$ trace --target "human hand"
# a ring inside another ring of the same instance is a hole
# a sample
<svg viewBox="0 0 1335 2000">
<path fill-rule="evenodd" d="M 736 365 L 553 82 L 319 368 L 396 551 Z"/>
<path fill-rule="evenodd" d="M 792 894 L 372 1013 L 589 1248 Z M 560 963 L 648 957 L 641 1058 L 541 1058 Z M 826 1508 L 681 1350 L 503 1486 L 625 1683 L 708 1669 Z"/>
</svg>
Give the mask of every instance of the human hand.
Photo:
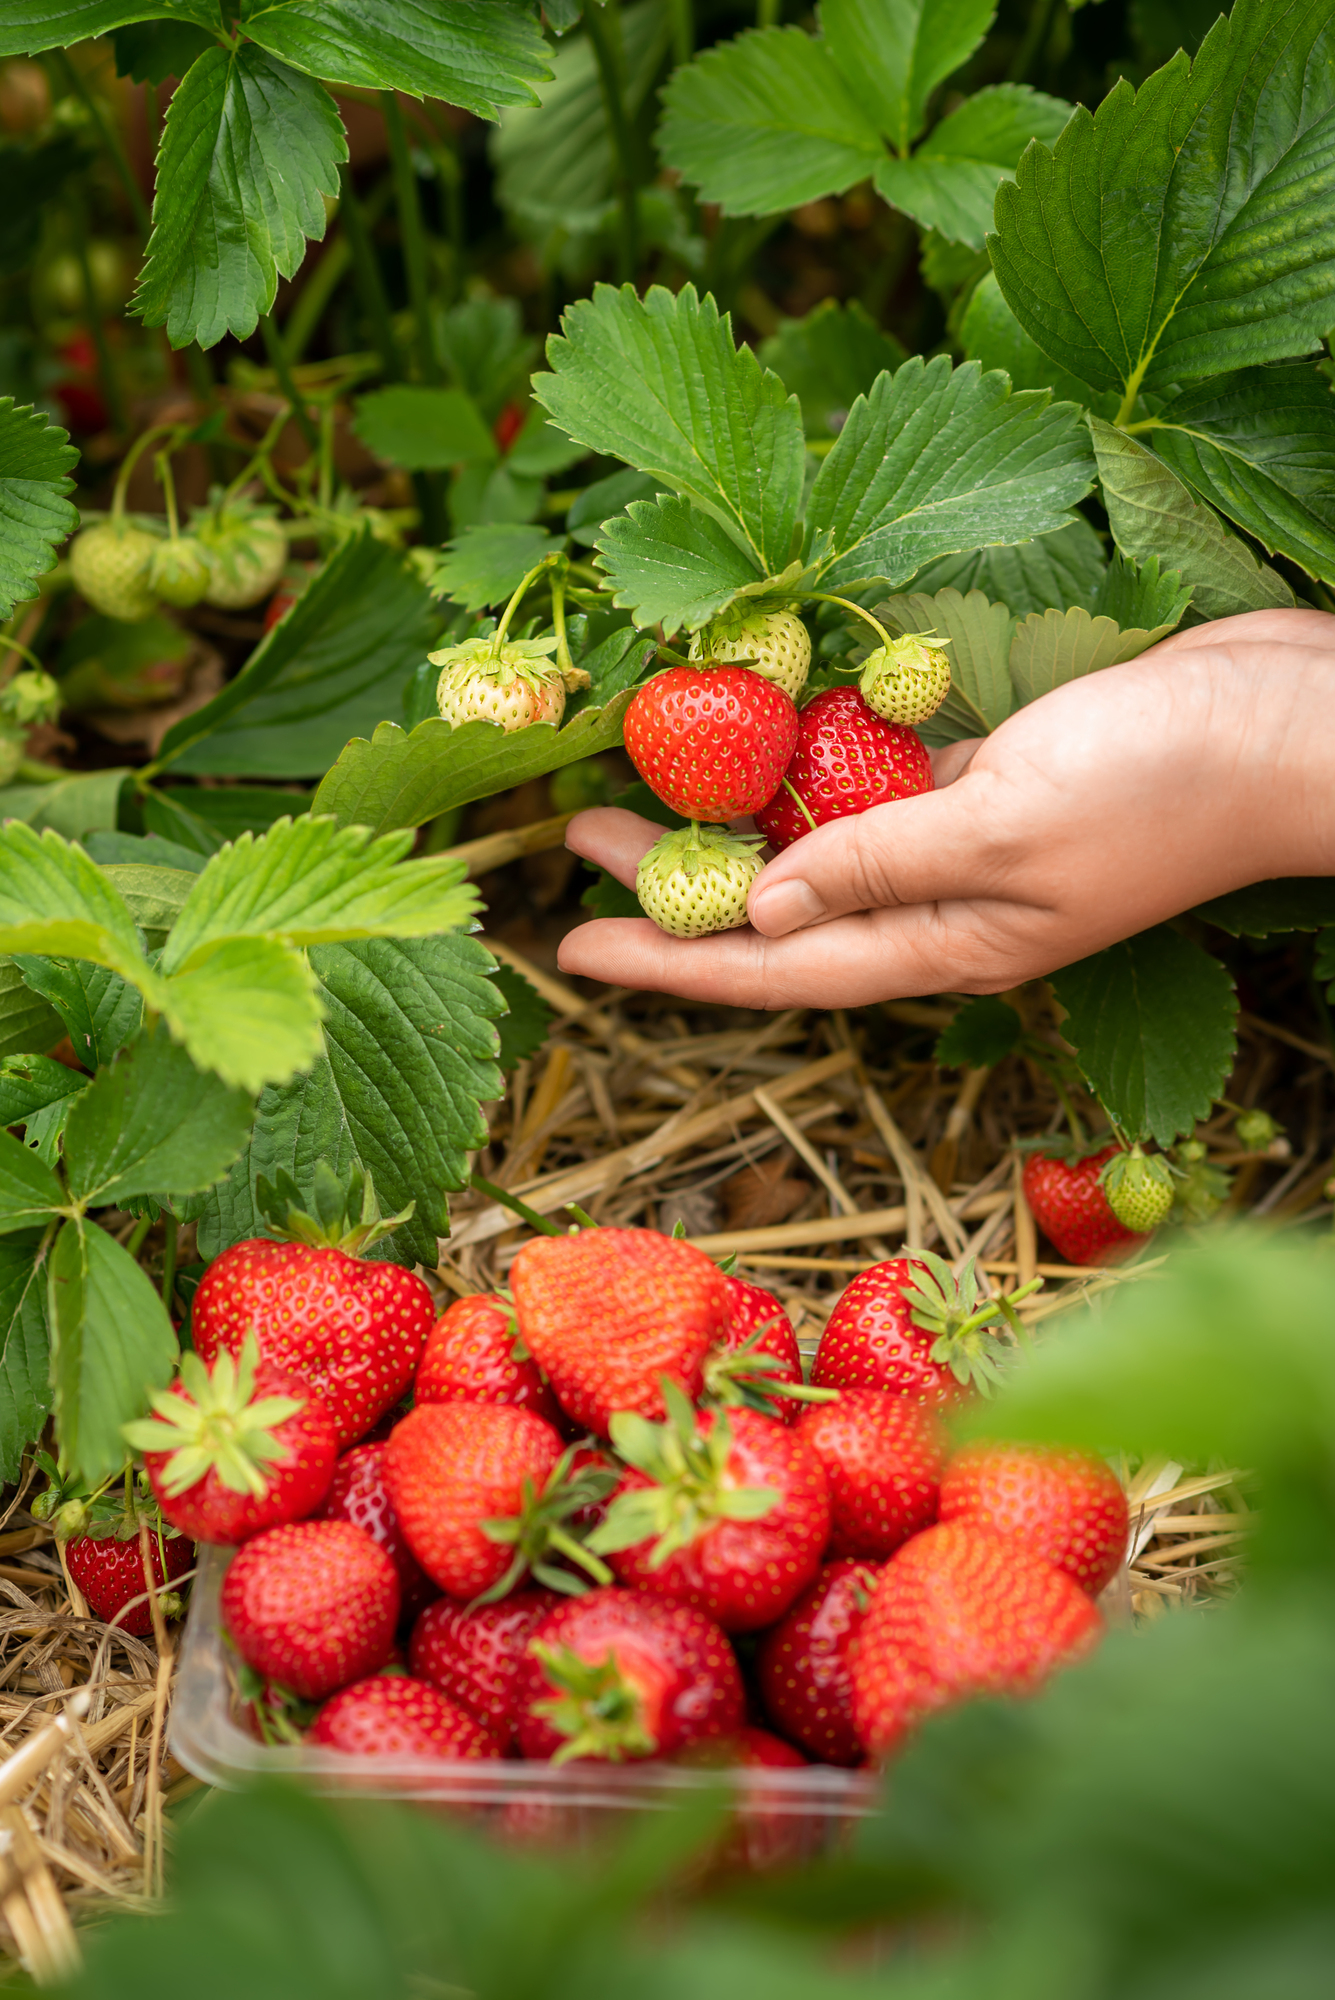
<svg viewBox="0 0 1335 2000">
<path fill-rule="evenodd" d="M 645 919 L 604 920 L 580 926 L 563 941 L 559 965 L 568 973 L 750 1008 L 856 1006 L 891 997 L 947 991 L 995 992 L 1057 969 L 1219 894 L 1275 875 L 1335 873 L 1335 792 L 1328 767 L 1335 730 L 1335 615 L 1294 609 L 1247 614 L 1178 633 L 1135 661 L 1073 682 L 1019 711 L 988 738 L 949 746 L 932 755 L 938 790 L 819 827 L 765 866 L 749 893 L 751 927 L 693 941 L 670 938 Z M 631 813 L 609 807 L 577 815 L 566 844 L 628 884 L 661 829 Z"/>
</svg>

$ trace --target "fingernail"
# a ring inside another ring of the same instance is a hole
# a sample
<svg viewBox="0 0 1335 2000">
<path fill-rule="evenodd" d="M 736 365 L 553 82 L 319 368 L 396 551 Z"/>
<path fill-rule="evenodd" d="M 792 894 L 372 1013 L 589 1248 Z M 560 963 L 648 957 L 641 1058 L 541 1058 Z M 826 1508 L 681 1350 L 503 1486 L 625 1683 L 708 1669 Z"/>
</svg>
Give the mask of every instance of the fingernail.
<svg viewBox="0 0 1335 2000">
<path fill-rule="evenodd" d="M 792 878 L 760 888 L 751 898 L 750 913 L 752 923 L 767 935 L 780 936 L 818 920 L 827 914 L 824 902 L 813 888 L 803 880 Z"/>
</svg>

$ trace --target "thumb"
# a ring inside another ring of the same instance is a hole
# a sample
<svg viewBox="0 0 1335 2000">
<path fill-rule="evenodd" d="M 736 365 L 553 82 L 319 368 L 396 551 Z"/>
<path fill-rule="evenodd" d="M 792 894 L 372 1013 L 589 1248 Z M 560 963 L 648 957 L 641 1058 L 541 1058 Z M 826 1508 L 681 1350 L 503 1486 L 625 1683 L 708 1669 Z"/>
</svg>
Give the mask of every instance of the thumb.
<svg viewBox="0 0 1335 2000">
<path fill-rule="evenodd" d="M 762 870 L 751 890 L 747 905 L 751 923 L 761 934 L 776 938 L 807 925 L 859 911 L 903 906 L 974 895 L 985 886 L 977 787 L 967 775 L 942 790 L 874 807 L 858 815 L 829 822 L 802 837 Z"/>
</svg>

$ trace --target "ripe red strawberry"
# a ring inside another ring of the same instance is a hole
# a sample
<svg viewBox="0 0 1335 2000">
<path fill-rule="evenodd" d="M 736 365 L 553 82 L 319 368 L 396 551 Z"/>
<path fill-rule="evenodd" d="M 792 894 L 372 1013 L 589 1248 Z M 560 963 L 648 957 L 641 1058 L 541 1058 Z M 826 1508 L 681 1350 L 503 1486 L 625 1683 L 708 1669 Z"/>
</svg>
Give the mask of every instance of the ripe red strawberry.
<svg viewBox="0 0 1335 2000">
<path fill-rule="evenodd" d="M 1020 1696 L 1035 1693 L 1053 1671 L 1093 1648 L 1103 1624 L 1089 1596 L 1070 1577 L 1016 1540 L 975 1524 L 941 1523 L 913 1539 L 890 1560 L 877 1585 L 853 1649 L 854 1715 L 860 1739 L 873 1755 L 882 1755 L 929 1713 L 977 1696 Z"/>
<path fill-rule="evenodd" d="M 627 709 L 624 722 L 625 747 L 641 778 L 670 809 L 691 820 L 725 822 L 755 811 L 773 796 L 798 743 L 798 713 L 790 695 L 747 667 L 670 667 L 643 685 Z"/>
<path fill-rule="evenodd" d="M 986 1392 L 998 1378 L 998 1319 L 1010 1312 L 1011 1298 L 980 1301 L 972 1259 L 957 1281 L 948 1264 L 930 1252 L 922 1251 L 870 1267 L 851 1280 L 827 1322 L 811 1372 L 812 1385 L 834 1389 L 883 1388 L 924 1404 L 946 1406 L 960 1403 L 971 1386 Z M 1032 1286 L 1012 1295 L 1022 1298 Z"/>
<path fill-rule="evenodd" d="M 733 1809 L 722 1837 L 714 1844 L 714 1865 L 757 1871 L 803 1860 L 807 1831 L 801 1811 L 793 1811 L 794 1795 L 766 1781 L 765 1772 L 807 1770 L 810 1762 L 801 1752 L 766 1729 L 747 1724 L 727 1736 L 707 1738 L 693 1744 L 672 1760 L 681 1766 L 726 1771 L 732 1775 Z M 754 1779 L 740 1774 L 756 1772 Z"/>
<path fill-rule="evenodd" d="M 349 1521 L 369 1535 L 391 1558 L 399 1578 L 402 1617 L 413 1618 L 438 1596 L 438 1590 L 412 1554 L 390 1499 L 386 1475 L 387 1441 L 357 1445 L 338 1459 L 328 1493 L 319 1511 L 319 1518 Z"/>
<path fill-rule="evenodd" d="M 727 1281 L 731 1314 L 726 1334 L 705 1360 L 704 1389 L 710 1401 L 726 1405 L 744 1405 L 788 1423 L 795 1422 L 803 1406 L 803 1398 L 784 1394 L 783 1389 L 803 1389 L 801 1357 L 792 1323 L 780 1300 L 757 1284 L 730 1276 Z"/>
<path fill-rule="evenodd" d="M 844 1390 L 837 1401 L 804 1412 L 797 1431 L 825 1467 L 831 1500 L 830 1555 L 881 1560 L 935 1520 L 946 1445 L 932 1411 L 904 1397 L 881 1390 Z"/>
<path fill-rule="evenodd" d="M 431 1293 L 421 1278 L 395 1265 L 358 1259 L 336 1248 L 250 1238 L 224 1251 L 210 1266 L 197 1288 L 192 1309 L 192 1335 L 197 1352 L 209 1363 L 224 1349 L 236 1354 L 253 1328 L 264 1359 L 303 1378 L 335 1417 L 340 1448 L 354 1443 L 405 1394 L 435 1316 Z"/>
<path fill-rule="evenodd" d="M 397 1673 L 362 1679 L 338 1692 L 321 1708 L 306 1737 L 311 1744 L 353 1755 L 467 1760 L 496 1759 L 502 1754 L 498 1743 L 474 1716 L 425 1683 Z"/>
<path fill-rule="evenodd" d="M 343 1521 L 303 1521 L 275 1528 L 247 1542 L 230 1565 L 223 1583 L 220 1606 L 235 1648 L 251 1668 L 305 1700 L 320 1701 L 336 1689 L 380 1670 L 390 1659 L 399 1612 L 399 1581 L 391 1559 L 363 1530 Z"/>
<path fill-rule="evenodd" d="M 761 1642 L 756 1663 L 761 1696 L 767 1715 L 779 1729 L 821 1762 L 848 1767 L 862 1763 L 864 1752 L 854 1724 L 850 1650 L 881 1572 L 878 1565 L 841 1559 L 824 1565 L 813 1583 Z"/>
<path fill-rule="evenodd" d="M 588 1500 L 592 1474 L 568 1478 L 572 1453 L 549 1424 L 531 1412 L 503 1404 L 422 1404 L 396 1426 L 387 1446 L 386 1473 L 392 1503 L 414 1555 L 441 1589 L 460 1601 L 507 1594 L 529 1570 L 542 1582 L 571 1588 L 570 1573 L 553 1569 L 550 1558 L 559 1553 L 580 1562 L 602 1581 L 608 1580 L 605 1567 L 589 1558 L 563 1524 Z"/>
<path fill-rule="evenodd" d="M 732 1633 L 759 1629 L 778 1619 L 816 1574 L 830 1531 L 830 1496 L 822 1462 L 798 1432 L 746 1408 L 696 1412 L 674 1389 L 669 1423 L 659 1427 L 626 1413 L 612 1419 L 613 1442 L 629 1465 L 605 1521 L 588 1542 L 594 1553 L 609 1555 L 619 1582 L 695 1606 Z"/>
<path fill-rule="evenodd" d="M 507 1300 L 491 1293 L 455 1299 L 432 1329 L 415 1378 L 416 1403 L 464 1401 L 506 1404 L 529 1409 L 553 1425 L 560 1422 L 559 1406 L 542 1373 L 523 1347 L 513 1309 Z"/>
<path fill-rule="evenodd" d="M 541 1623 L 530 1640 L 515 1694 L 518 1743 L 523 1756 L 563 1762 L 575 1757 L 608 1760 L 672 1755 L 697 1739 L 735 1731 L 744 1719 L 744 1695 L 739 1669 L 728 1640 L 716 1624 L 695 1608 L 638 1592 L 607 1587 L 562 1604 Z"/>
<path fill-rule="evenodd" d="M 1129 1530 L 1129 1510 L 1121 1483 L 1104 1460 L 1079 1450 L 978 1440 L 955 1454 L 941 1478 L 940 1520 L 980 1524 L 1022 1539 L 1028 1549 L 1066 1572 L 1093 1597 L 1108 1585 L 1123 1561 Z"/>
<path fill-rule="evenodd" d="M 484 1725 L 504 1748 L 509 1748 L 514 1736 L 516 1683 L 529 1641 L 536 1629 L 562 1601 L 558 1593 L 544 1589 L 521 1590 L 501 1601 L 468 1609 L 444 1597 L 423 1612 L 414 1629 L 408 1650 L 411 1673 L 432 1685 Z"/>
<path fill-rule="evenodd" d="M 262 1361 L 252 1335 L 244 1342 L 239 1363 L 224 1351 L 208 1370 L 196 1353 L 184 1354 L 179 1379 L 170 1390 L 150 1393 L 156 1416 L 123 1426 L 127 1442 L 144 1453 L 145 1468 L 163 1516 L 196 1541 L 230 1545 L 309 1514 L 321 1502 L 330 1485 L 338 1450 L 334 1419 L 302 1378 Z"/>
<path fill-rule="evenodd" d="M 774 849 L 782 850 L 819 825 L 935 789 L 932 767 L 926 748 L 914 728 L 881 720 L 854 687 L 836 687 L 818 694 L 800 713 L 796 748 L 783 774 L 785 782 L 754 815 L 756 825 Z"/>
<path fill-rule="evenodd" d="M 561 1405 L 577 1423 L 605 1437 L 614 1411 L 629 1411 L 660 1419 L 665 1413 L 661 1382 L 666 1374 L 693 1400 L 700 1393 L 702 1364 L 709 1349 L 725 1338 L 731 1314 L 727 1282 L 703 1251 L 650 1230 L 601 1228 L 564 1236 L 537 1237 L 522 1247 L 511 1268 L 511 1284 L 520 1331 L 526 1346 L 546 1374 Z"/>
<path fill-rule="evenodd" d="M 114 1534 L 74 1536 L 63 1546 L 69 1574 L 96 1617 L 107 1623 L 116 1622 L 118 1630 L 133 1636 L 146 1637 L 152 1630 L 152 1613 L 145 1594 L 149 1586 L 145 1578 L 140 1542 L 136 1531 L 132 1538 L 120 1539 Z M 194 1564 L 194 1544 L 183 1535 L 151 1533 L 149 1543 L 152 1584 L 158 1587 L 185 1574 Z M 179 1615 L 180 1603 L 174 1593 L 166 1593 L 158 1599 L 167 1617 Z M 134 1598 L 145 1598 L 123 1616 L 117 1616 Z"/>
<path fill-rule="evenodd" d="M 1022 1176 L 1023 1192 L 1037 1224 L 1065 1261 L 1079 1265 L 1103 1265 L 1118 1262 L 1146 1238 L 1126 1228 L 1114 1214 L 1099 1178 L 1102 1167 L 1120 1151 L 1115 1143 L 1079 1160 L 1051 1158 L 1037 1152 L 1026 1158 Z"/>
</svg>

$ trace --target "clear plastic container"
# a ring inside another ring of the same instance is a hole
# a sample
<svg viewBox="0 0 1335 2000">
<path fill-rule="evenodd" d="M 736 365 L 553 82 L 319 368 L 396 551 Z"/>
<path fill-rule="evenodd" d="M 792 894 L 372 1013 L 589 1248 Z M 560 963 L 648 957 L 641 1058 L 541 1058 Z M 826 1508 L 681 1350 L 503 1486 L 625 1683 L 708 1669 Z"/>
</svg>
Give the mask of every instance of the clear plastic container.
<svg viewBox="0 0 1335 2000">
<path fill-rule="evenodd" d="M 265 1746 L 245 1727 L 220 1614 L 220 1590 L 230 1551 L 201 1549 L 171 1718 L 170 1747 L 182 1766 L 211 1785 L 234 1789 L 263 1774 L 299 1775 L 316 1789 L 330 1795 L 405 1798 L 463 1809 L 518 1837 L 583 1842 L 614 1826 L 616 1813 L 664 1807 L 725 1781 L 736 1797 L 736 1853 L 751 1866 L 806 1859 L 840 1844 L 856 1820 L 875 1810 L 879 1788 L 874 1774 L 815 1765 L 792 1769 L 700 1770 L 647 1761 L 622 1764 L 575 1762 L 560 1766 L 534 1761 L 461 1761 L 349 1755 L 307 1746 Z"/>
</svg>

